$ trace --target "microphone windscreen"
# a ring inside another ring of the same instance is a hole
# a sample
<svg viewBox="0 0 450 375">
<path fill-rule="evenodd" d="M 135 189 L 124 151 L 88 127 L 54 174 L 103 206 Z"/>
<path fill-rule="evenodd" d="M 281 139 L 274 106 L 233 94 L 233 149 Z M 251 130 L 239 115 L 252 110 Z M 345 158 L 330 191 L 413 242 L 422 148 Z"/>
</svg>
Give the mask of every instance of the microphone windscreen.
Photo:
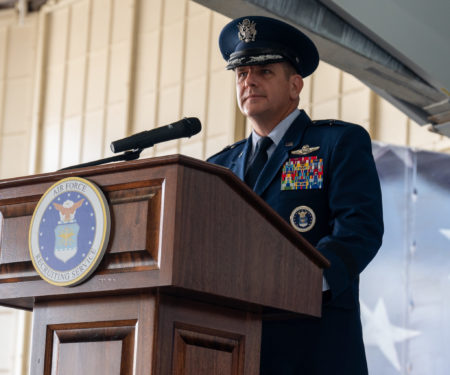
<svg viewBox="0 0 450 375">
<path fill-rule="evenodd" d="M 190 132 L 190 134 L 186 136 L 188 136 L 189 137 L 196 134 L 200 132 L 202 127 L 199 119 L 194 117 L 189 117 L 191 118 L 186 118 L 184 119 L 189 126 Z"/>
</svg>

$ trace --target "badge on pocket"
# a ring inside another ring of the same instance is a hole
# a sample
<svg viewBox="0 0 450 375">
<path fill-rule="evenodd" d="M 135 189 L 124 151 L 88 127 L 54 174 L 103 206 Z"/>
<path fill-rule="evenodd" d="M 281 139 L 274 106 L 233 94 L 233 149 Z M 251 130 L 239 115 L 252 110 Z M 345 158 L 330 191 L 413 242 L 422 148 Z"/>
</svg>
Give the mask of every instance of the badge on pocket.
<svg viewBox="0 0 450 375">
<path fill-rule="evenodd" d="M 290 216 L 290 220 L 291 224 L 297 231 L 302 232 L 306 232 L 310 230 L 314 227 L 316 221 L 316 217 L 314 211 L 310 207 L 306 206 L 297 206 L 292 212 Z"/>
</svg>

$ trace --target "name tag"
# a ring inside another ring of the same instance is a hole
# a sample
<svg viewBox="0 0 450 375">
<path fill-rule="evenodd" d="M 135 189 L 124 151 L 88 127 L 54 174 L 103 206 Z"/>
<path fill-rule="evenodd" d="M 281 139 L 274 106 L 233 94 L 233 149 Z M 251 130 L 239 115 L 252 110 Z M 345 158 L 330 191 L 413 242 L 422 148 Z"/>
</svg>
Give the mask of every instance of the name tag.
<svg viewBox="0 0 450 375">
<path fill-rule="evenodd" d="M 314 189 L 322 189 L 323 185 L 323 159 L 318 159 L 317 156 L 307 157 L 291 158 L 283 165 L 281 183 L 281 190 L 291 190 Z"/>
</svg>

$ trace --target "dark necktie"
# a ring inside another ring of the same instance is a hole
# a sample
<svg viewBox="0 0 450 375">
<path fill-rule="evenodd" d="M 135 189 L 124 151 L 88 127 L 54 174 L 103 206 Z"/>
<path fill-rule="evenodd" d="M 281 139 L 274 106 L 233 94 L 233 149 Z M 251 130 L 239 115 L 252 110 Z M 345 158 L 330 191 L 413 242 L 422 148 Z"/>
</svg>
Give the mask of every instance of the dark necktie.
<svg viewBox="0 0 450 375">
<path fill-rule="evenodd" d="M 267 150 L 273 143 L 270 137 L 261 137 L 257 143 L 255 155 L 248 168 L 244 179 L 246 183 L 249 187 L 253 189 L 255 183 L 258 177 L 267 161 L 268 157 L 267 154 Z"/>
</svg>

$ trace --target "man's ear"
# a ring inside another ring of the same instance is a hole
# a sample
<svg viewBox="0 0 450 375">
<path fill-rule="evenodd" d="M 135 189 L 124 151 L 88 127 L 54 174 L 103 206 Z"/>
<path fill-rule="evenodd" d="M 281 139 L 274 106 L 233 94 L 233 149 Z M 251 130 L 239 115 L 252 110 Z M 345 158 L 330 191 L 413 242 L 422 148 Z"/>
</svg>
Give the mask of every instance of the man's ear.
<svg viewBox="0 0 450 375">
<path fill-rule="evenodd" d="M 303 79 L 299 74 L 295 74 L 290 77 L 290 79 L 291 95 L 293 99 L 298 98 L 299 95 L 302 90 L 304 85 Z"/>
</svg>

